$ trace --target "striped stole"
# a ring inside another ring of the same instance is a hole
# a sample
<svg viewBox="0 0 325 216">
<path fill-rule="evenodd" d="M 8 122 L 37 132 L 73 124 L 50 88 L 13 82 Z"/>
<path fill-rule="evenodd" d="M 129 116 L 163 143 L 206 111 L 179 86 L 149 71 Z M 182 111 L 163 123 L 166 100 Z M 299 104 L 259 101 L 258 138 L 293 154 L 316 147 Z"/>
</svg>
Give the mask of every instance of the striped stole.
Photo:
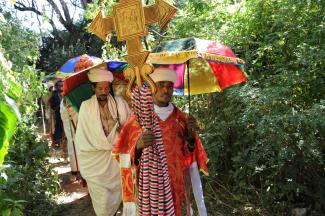
<svg viewBox="0 0 325 216">
<path fill-rule="evenodd" d="M 136 86 L 132 93 L 132 106 L 133 112 L 137 119 L 141 127 L 152 130 L 156 139 L 156 143 L 148 148 L 143 149 L 142 155 L 140 161 L 138 196 L 138 214 L 144 216 L 159 215 L 164 216 L 175 215 L 173 199 L 172 195 L 166 155 L 164 149 L 162 135 L 157 116 L 154 112 L 154 107 L 152 94 L 150 88 L 144 86 L 140 89 Z"/>
</svg>

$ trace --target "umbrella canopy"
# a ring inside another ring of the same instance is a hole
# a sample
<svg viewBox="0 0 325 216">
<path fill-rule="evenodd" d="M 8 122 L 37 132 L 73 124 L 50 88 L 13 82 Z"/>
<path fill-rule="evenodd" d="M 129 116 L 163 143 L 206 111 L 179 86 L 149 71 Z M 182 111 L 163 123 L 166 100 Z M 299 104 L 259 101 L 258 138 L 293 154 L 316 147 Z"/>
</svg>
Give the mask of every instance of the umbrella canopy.
<svg viewBox="0 0 325 216">
<path fill-rule="evenodd" d="M 51 82 L 49 83 L 54 83 L 59 80 L 62 80 L 70 76 L 74 71 L 75 66 L 82 56 L 86 56 L 84 55 L 82 55 L 70 59 L 63 64 L 58 71 L 50 73 L 44 77 L 44 80 L 46 83 Z M 87 56 L 92 62 L 94 62 L 98 63 L 104 61 L 99 58 L 94 56 Z"/>
<path fill-rule="evenodd" d="M 60 67 L 59 72 L 64 73 L 73 73 L 75 71 L 75 67 L 76 65 L 83 56 L 87 56 L 88 59 L 92 62 L 96 64 L 97 63 L 101 63 L 103 60 L 100 58 L 94 56 L 82 55 L 80 56 L 79 56 L 72 58 L 67 61 Z"/>
<path fill-rule="evenodd" d="M 53 72 L 49 74 L 44 77 L 44 82 L 48 83 L 49 82 L 54 83 L 59 80 L 61 80 L 69 76 L 69 74 L 68 73 L 58 72 Z"/>
<path fill-rule="evenodd" d="M 174 95 L 189 95 L 215 92 L 219 92 L 228 87 L 246 81 L 246 79 L 241 70 L 244 66 L 245 62 L 237 57 L 230 48 L 215 41 L 205 40 L 192 37 L 182 39 L 166 41 L 159 44 L 148 57 L 147 62 L 153 64 L 157 67 L 166 67 L 177 70 L 178 80 L 174 86 L 175 90 Z"/>
<path fill-rule="evenodd" d="M 176 70 L 178 79 L 174 86 L 174 95 L 191 95 L 215 92 L 219 92 L 226 88 L 246 81 L 245 77 L 241 70 L 244 66 L 245 62 L 237 57 L 230 48 L 215 41 L 206 40 L 191 37 L 182 39 L 166 41 L 159 44 L 148 57 L 147 62 L 154 64 L 155 67 L 167 67 Z M 67 101 L 78 111 L 82 101 L 91 97 L 93 93 L 91 87 L 87 74 L 84 72 L 89 69 L 73 74 L 64 80 L 64 94 Z M 108 70 L 112 71 L 117 84 L 121 84 L 125 79 L 122 72 L 129 65 L 125 62 L 108 60 L 106 63 Z M 76 57 L 66 62 L 59 70 L 70 71 L 77 63 L 81 57 Z M 98 58 L 91 58 L 98 61 Z"/>
</svg>

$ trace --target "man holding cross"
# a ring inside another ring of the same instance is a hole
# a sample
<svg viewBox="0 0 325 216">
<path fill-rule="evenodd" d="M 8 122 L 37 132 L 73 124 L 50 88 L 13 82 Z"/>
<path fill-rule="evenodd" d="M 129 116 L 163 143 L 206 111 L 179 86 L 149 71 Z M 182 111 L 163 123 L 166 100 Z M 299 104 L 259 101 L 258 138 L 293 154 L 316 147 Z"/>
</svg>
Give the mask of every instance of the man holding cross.
<svg viewBox="0 0 325 216">
<path fill-rule="evenodd" d="M 197 128 L 195 119 L 191 116 L 187 118 L 176 106 L 170 103 L 173 92 L 173 86 L 177 78 L 175 70 L 165 69 L 156 69 L 150 76 L 155 83 L 158 91 L 153 95 L 154 111 L 153 115 L 155 115 L 161 131 L 161 138 L 157 137 L 157 131 L 155 128 L 151 129 L 143 129 L 139 124 L 135 115 L 135 110 L 123 127 L 112 152 L 121 163 L 123 194 L 123 201 L 128 205 L 132 202 L 137 202 L 138 209 L 138 213 L 145 215 L 167 215 L 173 211 L 175 215 L 180 216 L 185 198 L 189 196 L 189 182 L 187 178 L 191 178 L 188 174 L 188 170 L 197 165 L 204 174 L 208 174 L 208 170 L 206 165 L 208 159 L 198 135 L 194 132 Z M 162 195 L 161 190 L 164 190 L 160 182 L 164 182 L 160 173 L 165 173 L 168 180 L 166 187 L 170 186 L 172 199 L 170 199 L 168 193 Z M 130 160 L 130 169 L 135 171 L 137 177 L 132 182 L 128 176 L 127 171 L 128 167 L 126 161 L 129 156 Z M 158 142 L 162 137 L 162 151 L 158 151 L 158 158 L 155 153 L 151 155 L 144 149 L 149 148 L 160 148 Z M 204 212 L 205 208 L 203 201 L 203 194 L 201 194 L 199 204 L 197 200 L 198 208 Z M 162 200 L 164 200 L 165 204 L 159 203 L 155 207 L 155 200 L 161 200 L 161 196 L 165 196 Z M 137 195 L 136 200 L 129 197 L 132 193 Z M 195 187 L 197 180 L 192 179 L 192 185 Z M 130 190 L 128 188 L 138 188 L 138 191 Z M 157 167 L 158 171 L 155 173 L 153 167 Z M 187 209 L 190 211 L 190 206 L 188 201 Z M 166 158 L 166 168 L 164 165 L 164 158 Z M 144 158 L 150 155 L 146 162 Z M 135 181 L 137 185 L 133 185 Z"/>
</svg>

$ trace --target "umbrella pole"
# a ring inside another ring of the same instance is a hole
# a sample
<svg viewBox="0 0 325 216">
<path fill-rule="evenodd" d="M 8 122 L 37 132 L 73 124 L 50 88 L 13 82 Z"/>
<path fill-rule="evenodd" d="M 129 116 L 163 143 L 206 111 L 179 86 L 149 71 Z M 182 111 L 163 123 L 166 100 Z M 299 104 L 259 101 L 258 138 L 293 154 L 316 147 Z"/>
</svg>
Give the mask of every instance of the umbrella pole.
<svg viewBox="0 0 325 216">
<path fill-rule="evenodd" d="M 191 112 L 191 105 L 190 90 L 190 83 L 189 68 L 189 61 L 186 62 L 187 72 L 187 77 L 188 91 L 188 109 L 190 115 Z"/>
<path fill-rule="evenodd" d="M 46 134 L 46 128 L 45 117 L 45 113 L 43 103 L 43 94 L 40 101 L 40 102 L 42 117 L 43 130 L 43 134 Z"/>
</svg>

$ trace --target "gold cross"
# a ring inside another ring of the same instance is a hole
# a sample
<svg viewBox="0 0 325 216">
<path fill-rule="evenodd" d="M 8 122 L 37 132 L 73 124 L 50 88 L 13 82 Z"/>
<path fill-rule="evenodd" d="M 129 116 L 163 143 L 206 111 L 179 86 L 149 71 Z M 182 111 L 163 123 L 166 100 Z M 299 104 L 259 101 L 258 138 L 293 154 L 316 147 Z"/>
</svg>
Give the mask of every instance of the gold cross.
<svg viewBox="0 0 325 216">
<path fill-rule="evenodd" d="M 108 34 L 114 31 L 117 31 L 117 41 L 126 41 L 126 43 L 128 54 L 124 57 L 131 67 L 124 70 L 124 75 L 130 78 L 127 89 L 127 93 L 130 97 L 131 91 L 131 87 L 136 78 L 138 86 L 141 86 L 143 80 L 145 80 L 150 86 L 153 91 L 155 91 L 155 86 L 151 79 L 147 76 L 153 71 L 153 67 L 150 65 L 145 63 L 150 51 L 143 51 L 141 42 L 141 38 L 149 34 L 147 28 L 149 24 L 157 22 L 162 30 L 176 13 L 176 8 L 163 0 L 156 0 L 155 5 L 143 6 L 142 0 L 120 0 L 119 4 L 113 6 L 113 17 L 105 17 L 102 12 L 99 12 L 89 27 L 89 31 L 92 32 L 100 38 L 105 41 Z"/>
</svg>

